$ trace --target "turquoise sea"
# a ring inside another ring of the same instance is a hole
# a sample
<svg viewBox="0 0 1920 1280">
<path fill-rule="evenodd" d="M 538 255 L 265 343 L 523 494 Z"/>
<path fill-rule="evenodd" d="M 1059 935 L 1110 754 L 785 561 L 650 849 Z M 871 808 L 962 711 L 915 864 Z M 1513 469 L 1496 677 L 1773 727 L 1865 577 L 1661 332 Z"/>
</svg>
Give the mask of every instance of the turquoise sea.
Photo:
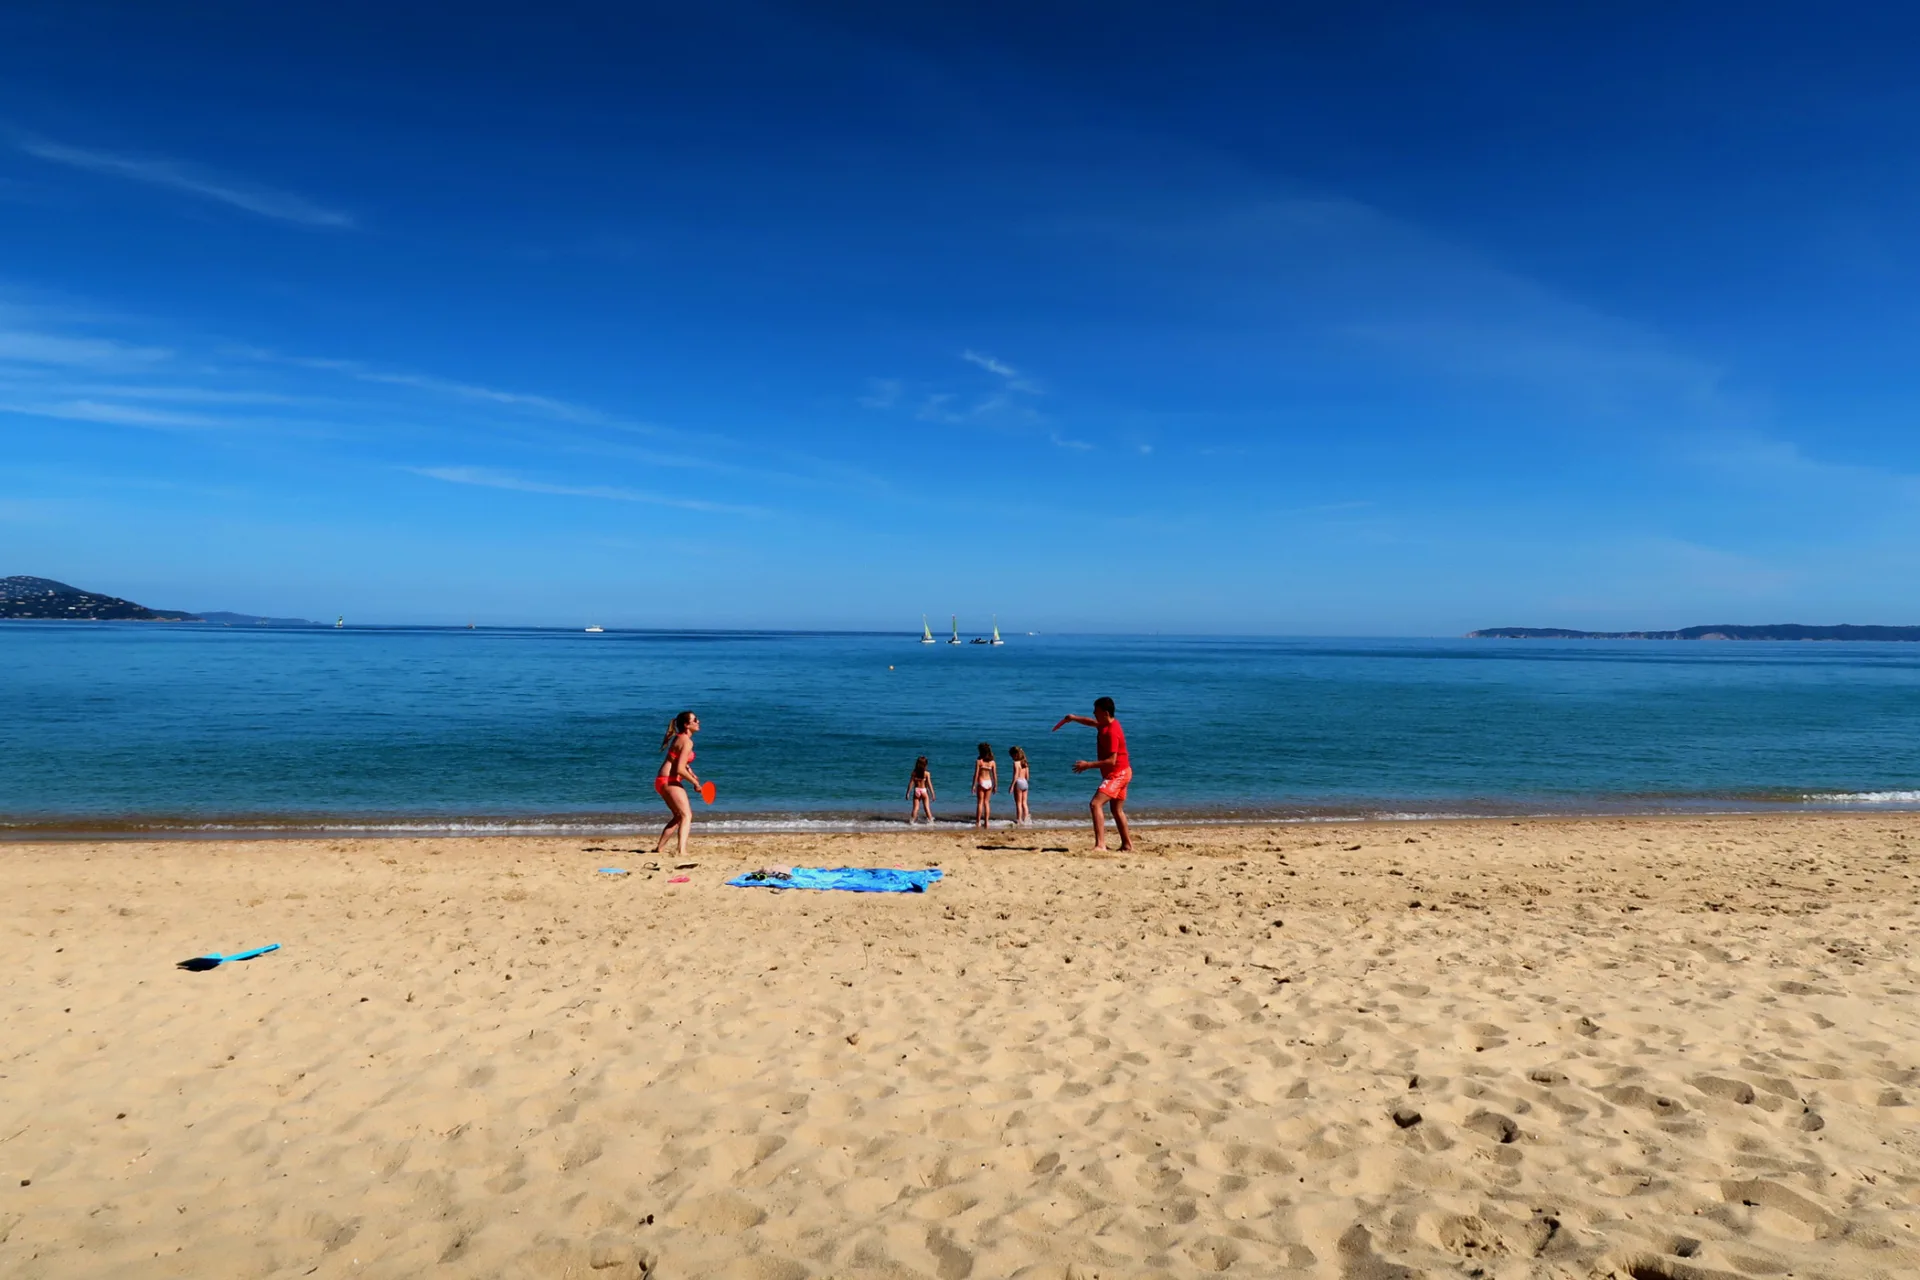
<svg viewBox="0 0 1920 1280">
<path fill-rule="evenodd" d="M 1009 635 L 1005 647 L 924 645 L 905 635 L 346 628 L 342 631 L 141 624 L 5 623 L 0 625 L 0 827 L 4 832 L 539 829 L 614 832 L 656 825 L 663 809 L 649 786 L 665 721 L 683 707 L 702 714 L 698 770 L 719 785 L 719 802 L 696 818 L 737 828 L 866 827 L 900 823 L 912 758 L 931 756 L 943 819 L 966 821 L 974 744 L 1023 745 L 1034 760 L 1034 809 L 1046 819 L 1078 820 L 1093 783 L 1069 766 L 1092 752 L 1092 730 L 1049 726 L 1104 693 L 1117 699 L 1133 752 L 1135 819 L 1310 820 L 1387 815 L 1920 807 L 1920 645 L 1116 637 Z"/>
</svg>

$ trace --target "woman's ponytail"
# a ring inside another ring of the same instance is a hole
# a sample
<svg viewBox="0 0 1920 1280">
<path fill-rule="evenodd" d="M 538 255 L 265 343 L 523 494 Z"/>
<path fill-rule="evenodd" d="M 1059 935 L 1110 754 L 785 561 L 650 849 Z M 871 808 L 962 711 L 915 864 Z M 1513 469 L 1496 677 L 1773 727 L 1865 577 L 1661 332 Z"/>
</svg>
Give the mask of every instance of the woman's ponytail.
<svg viewBox="0 0 1920 1280">
<path fill-rule="evenodd" d="M 679 713 L 671 720 L 661 742 L 661 750 L 663 754 L 669 750 L 675 738 L 680 734 L 686 731 L 694 716 L 693 711 L 687 710 Z"/>
</svg>

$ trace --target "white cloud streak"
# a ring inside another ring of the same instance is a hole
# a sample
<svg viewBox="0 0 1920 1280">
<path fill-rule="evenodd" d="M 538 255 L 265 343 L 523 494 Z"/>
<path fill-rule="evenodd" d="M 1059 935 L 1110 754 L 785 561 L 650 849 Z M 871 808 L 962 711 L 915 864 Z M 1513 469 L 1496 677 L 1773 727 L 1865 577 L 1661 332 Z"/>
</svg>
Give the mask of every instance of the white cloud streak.
<svg viewBox="0 0 1920 1280">
<path fill-rule="evenodd" d="M 225 429 L 246 425 L 235 420 L 200 414 L 146 409 L 142 407 L 89 400 L 75 400 L 52 404 L 0 404 L 0 412 L 43 418 L 163 430 L 183 430 Z"/>
<path fill-rule="evenodd" d="M 698 512 L 756 516 L 766 514 L 757 508 L 714 503 L 611 486 L 558 484 L 537 480 L 490 468 L 463 466 L 402 468 L 415 474 L 448 483 L 552 496 L 585 498 L 671 507 Z"/>
<path fill-rule="evenodd" d="M 961 359 L 1005 380 L 1009 390 L 1039 395 L 1041 388 L 1010 365 L 992 356 L 969 348 L 961 353 Z"/>
<path fill-rule="evenodd" d="M 661 434 L 658 428 L 617 417 L 598 409 L 548 396 L 510 391 L 417 373 L 382 371 L 352 360 L 282 355 L 268 351 L 250 350 L 245 353 L 256 360 L 334 373 L 365 383 L 417 390 L 440 396 L 530 411 L 553 419 L 584 426 L 605 427 L 646 434 Z"/>
<path fill-rule="evenodd" d="M 0 330 L 0 361 L 45 366 L 109 369 L 163 362 L 172 356 L 172 352 L 162 348 L 136 346 L 107 340 L 77 337 L 22 330 Z"/>
<path fill-rule="evenodd" d="M 17 140 L 17 149 L 42 160 L 83 171 L 178 191 L 270 219 L 308 227 L 328 229 L 352 229 L 357 223 L 350 213 L 329 208 L 292 193 L 255 186 L 173 160 L 129 157 L 67 145 L 46 139 L 29 137 Z"/>
</svg>

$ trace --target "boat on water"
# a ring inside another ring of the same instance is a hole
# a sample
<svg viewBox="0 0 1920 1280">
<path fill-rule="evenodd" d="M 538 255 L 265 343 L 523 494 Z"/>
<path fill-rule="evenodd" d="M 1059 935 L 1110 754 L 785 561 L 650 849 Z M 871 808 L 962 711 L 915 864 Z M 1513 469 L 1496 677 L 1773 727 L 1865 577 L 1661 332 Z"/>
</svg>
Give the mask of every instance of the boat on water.
<svg viewBox="0 0 1920 1280">
<path fill-rule="evenodd" d="M 952 636 L 948 643 L 952 645 L 960 645 L 962 642 L 958 634 L 957 625 L 957 614 L 952 617 Z"/>
<path fill-rule="evenodd" d="M 605 629 L 601 625 L 590 625 L 583 630 L 588 633 L 603 633 Z"/>
<path fill-rule="evenodd" d="M 991 639 L 987 642 L 993 646 L 1003 646 L 1004 642 L 1001 637 L 997 627 L 997 616 L 995 616 L 993 622 Z"/>
<path fill-rule="evenodd" d="M 927 620 L 926 615 L 923 615 L 923 635 L 919 643 L 930 645 L 936 643 L 934 636 L 930 629 L 930 625 Z"/>
<path fill-rule="evenodd" d="M 333 624 L 335 629 L 344 629 L 344 615 L 337 617 L 335 625 Z"/>
</svg>

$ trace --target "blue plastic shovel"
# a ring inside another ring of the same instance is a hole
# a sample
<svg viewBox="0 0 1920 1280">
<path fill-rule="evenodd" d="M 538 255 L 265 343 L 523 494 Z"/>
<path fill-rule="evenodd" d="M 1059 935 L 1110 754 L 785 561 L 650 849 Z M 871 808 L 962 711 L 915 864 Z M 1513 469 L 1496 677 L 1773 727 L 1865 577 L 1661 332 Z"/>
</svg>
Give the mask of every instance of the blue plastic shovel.
<svg viewBox="0 0 1920 1280">
<path fill-rule="evenodd" d="M 213 953 L 178 962 L 177 967 L 181 969 L 198 972 L 212 969 L 224 963 L 248 960 L 279 949 L 281 944 L 276 943 L 252 949 L 225 955 Z"/>
</svg>

